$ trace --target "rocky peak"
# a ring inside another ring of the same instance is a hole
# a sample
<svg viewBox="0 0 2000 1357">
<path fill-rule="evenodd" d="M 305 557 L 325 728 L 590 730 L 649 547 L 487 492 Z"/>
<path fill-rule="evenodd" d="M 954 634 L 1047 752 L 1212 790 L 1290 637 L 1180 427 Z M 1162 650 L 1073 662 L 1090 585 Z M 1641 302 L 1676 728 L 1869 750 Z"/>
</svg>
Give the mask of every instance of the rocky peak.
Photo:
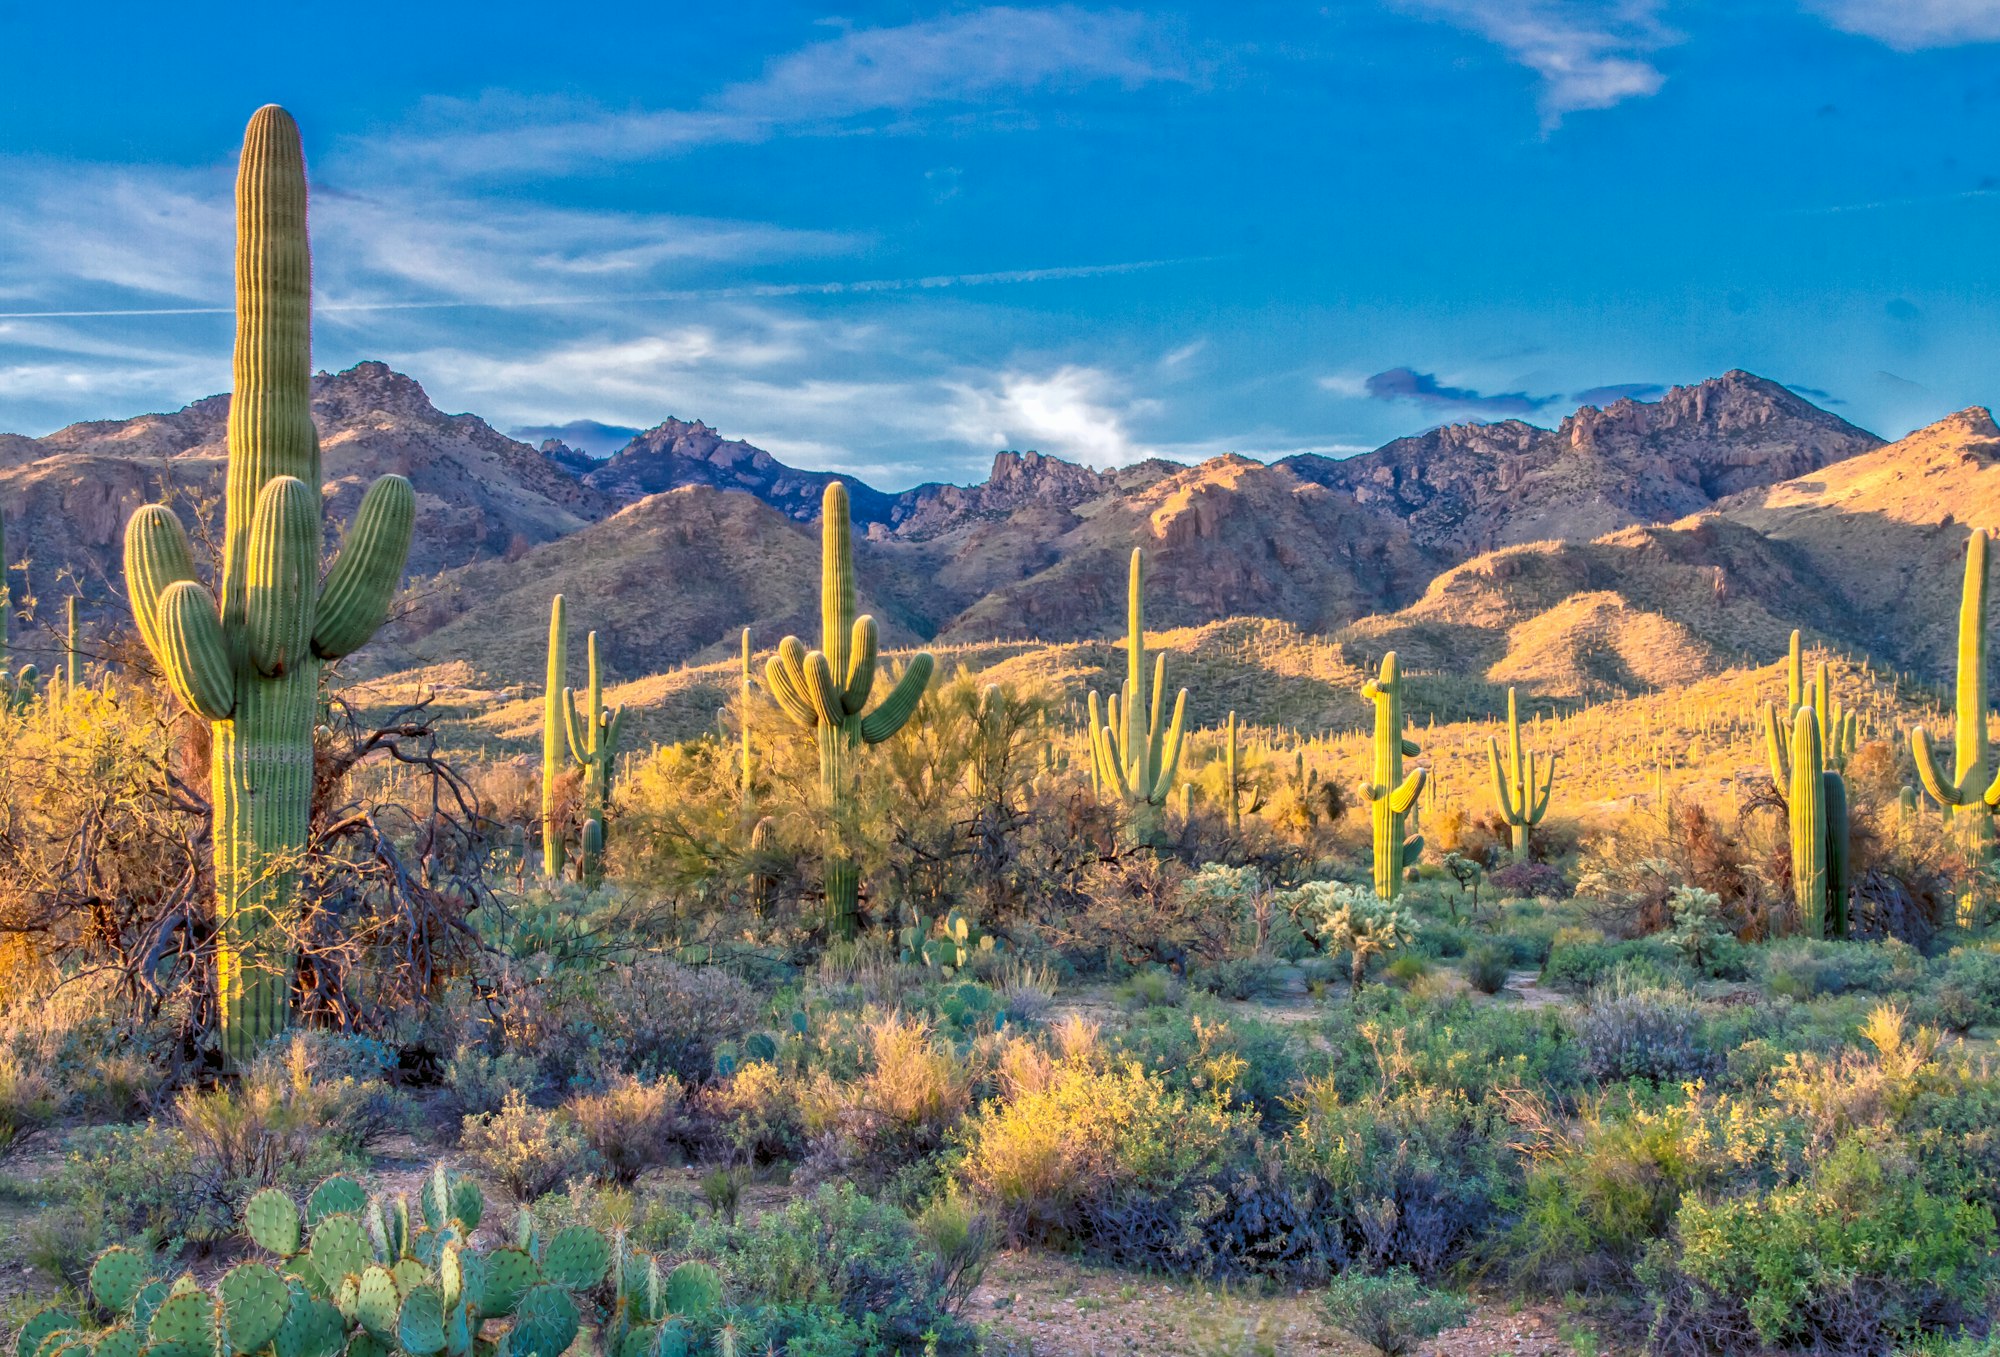
<svg viewBox="0 0 2000 1357">
<path fill-rule="evenodd" d="M 340 425 L 362 422 L 406 421 L 429 425 L 443 424 L 450 418 L 436 408 L 419 382 L 379 361 L 367 360 L 339 373 L 319 372 L 313 378 L 314 414 L 322 423 Z"/>
</svg>

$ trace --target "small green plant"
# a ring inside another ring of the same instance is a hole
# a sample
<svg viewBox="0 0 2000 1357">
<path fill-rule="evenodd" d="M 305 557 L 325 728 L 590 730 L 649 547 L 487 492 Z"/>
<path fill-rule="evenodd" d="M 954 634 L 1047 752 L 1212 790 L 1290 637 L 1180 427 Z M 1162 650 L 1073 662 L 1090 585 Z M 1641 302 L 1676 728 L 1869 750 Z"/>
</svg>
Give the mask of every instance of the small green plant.
<svg viewBox="0 0 2000 1357">
<path fill-rule="evenodd" d="M 1465 964 L 1467 981 L 1475 989 L 1484 994 L 1495 995 L 1505 988 L 1512 963 L 1512 950 L 1501 943 L 1489 941 L 1478 944 L 1467 952 Z"/>
<path fill-rule="evenodd" d="M 519 1090 L 508 1091 L 498 1112 L 466 1117 L 461 1130 L 461 1146 L 469 1159 L 502 1184 L 519 1202 L 528 1203 L 590 1169 L 596 1159 L 582 1130 L 568 1113 L 533 1108 Z"/>
<path fill-rule="evenodd" d="M 1401 1357 L 1415 1351 L 1418 1345 L 1447 1329 L 1461 1326 L 1470 1314 L 1470 1306 L 1461 1296 L 1427 1287 L 1409 1269 L 1397 1268 L 1376 1275 L 1352 1269 L 1337 1275 L 1330 1284 L 1323 1303 L 1330 1323 L 1365 1343 L 1383 1357 Z"/>
</svg>

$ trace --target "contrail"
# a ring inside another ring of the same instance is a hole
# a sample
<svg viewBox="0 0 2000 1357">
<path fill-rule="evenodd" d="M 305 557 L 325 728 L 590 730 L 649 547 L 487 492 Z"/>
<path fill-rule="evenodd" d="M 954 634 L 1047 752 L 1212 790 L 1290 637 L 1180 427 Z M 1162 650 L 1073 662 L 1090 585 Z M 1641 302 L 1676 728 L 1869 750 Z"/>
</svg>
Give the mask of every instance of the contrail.
<svg viewBox="0 0 2000 1357">
<path fill-rule="evenodd" d="M 749 285 L 720 288 L 499 300 L 446 300 L 362 302 L 314 302 L 315 313 L 410 310 L 489 309 L 744 299 L 905 291 L 1079 279 L 1136 272 L 1205 261 L 1206 256 L 1102 264 L 868 280 Z M 191 306 L 185 307 L 85 309 L 0 312 L 0 320 L 114 317 L 224 315 L 234 314 L 233 306 Z"/>
</svg>

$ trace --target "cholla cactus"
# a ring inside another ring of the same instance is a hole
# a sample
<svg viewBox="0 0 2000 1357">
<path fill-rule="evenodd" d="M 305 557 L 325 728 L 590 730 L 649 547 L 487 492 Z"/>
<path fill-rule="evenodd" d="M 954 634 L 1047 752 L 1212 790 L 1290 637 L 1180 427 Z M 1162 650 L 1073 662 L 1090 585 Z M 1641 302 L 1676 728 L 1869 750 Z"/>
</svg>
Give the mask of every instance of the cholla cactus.
<svg viewBox="0 0 2000 1357">
<path fill-rule="evenodd" d="M 217 594 L 197 582 L 188 536 L 171 509 L 153 504 L 133 514 L 124 537 L 126 574 L 136 626 L 184 707 L 209 723 L 219 1003 L 224 1054 L 237 1064 L 288 1022 L 293 959 L 289 938 L 297 864 L 309 834 L 322 665 L 360 648 L 384 620 L 407 559 L 416 511 L 414 490 L 404 477 L 385 475 L 370 486 L 331 570 L 320 580 L 321 488 L 319 441 L 311 416 L 310 277 L 304 162 L 297 126 L 286 111 L 270 105 L 255 113 L 246 132 L 237 184 L 237 322 L 221 572 Z"/>
<path fill-rule="evenodd" d="M 935 661 L 927 651 L 915 656 L 891 691 L 872 711 L 867 708 L 876 681 L 878 633 L 872 616 L 856 616 L 849 497 L 843 484 L 835 480 L 826 487 L 822 512 L 821 647 L 810 652 L 795 636 L 786 636 L 767 665 L 766 678 L 771 695 L 794 722 L 817 735 L 822 795 L 833 814 L 825 867 L 825 885 L 829 923 L 837 935 L 852 936 L 858 921 L 859 871 L 846 838 L 851 834 L 853 780 L 848 761 L 855 750 L 892 738 L 910 718 L 929 682 Z"/>
<path fill-rule="evenodd" d="M 1531 830 L 1545 818 L 1549 804 L 1558 753 L 1549 753 L 1546 774 L 1537 788 L 1535 761 L 1536 754 L 1530 750 L 1524 757 L 1515 688 L 1508 689 L 1508 759 L 1504 766 L 1498 737 L 1489 738 L 1489 753 L 1496 798 L 1502 818 L 1511 827 L 1513 855 L 1517 861 L 1526 861 L 1529 855 Z"/>
<path fill-rule="evenodd" d="M 1420 766 L 1405 776 L 1402 759 L 1420 753 L 1419 745 L 1403 735 L 1402 685 L 1396 652 L 1391 651 L 1384 655 L 1377 678 L 1366 682 L 1361 693 L 1375 705 L 1373 777 L 1359 789 L 1370 805 L 1373 824 L 1373 873 L 1375 893 L 1384 900 L 1392 900 L 1399 889 L 1404 871 L 1420 859 L 1424 842 L 1422 835 L 1404 838 L 1405 817 L 1423 789 L 1428 770 Z"/>
<path fill-rule="evenodd" d="M 1328 954 L 1349 953 L 1353 996 L 1359 997 L 1370 959 L 1406 945 L 1415 933 L 1413 919 L 1392 903 L 1366 887 L 1330 882 L 1310 882 L 1278 896 L 1274 903 L 1290 912 L 1304 930 L 1316 935 Z"/>
<path fill-rule="evenodd" d="M 1187 690 L 1180 689 L 1169 721 L 1163 721 L 1166 653 L 1154 656 L 1149 697 L 1143 606 L 1144 576 L 1143 549 L 1135 548 L 1130 555 L 1128 585 L 1127 675 L 1116 698 L 1105 703 L 1101 713 L 1098 693 L 1091 691 L 1087 702 L 1095 784 L 1105 792 L 1113 793 L 1130 808 L 1142 839 L 1151 838 L 1158 809 L 1165 806 L 1179 769 L 1184 731 Z"/>
</svg>

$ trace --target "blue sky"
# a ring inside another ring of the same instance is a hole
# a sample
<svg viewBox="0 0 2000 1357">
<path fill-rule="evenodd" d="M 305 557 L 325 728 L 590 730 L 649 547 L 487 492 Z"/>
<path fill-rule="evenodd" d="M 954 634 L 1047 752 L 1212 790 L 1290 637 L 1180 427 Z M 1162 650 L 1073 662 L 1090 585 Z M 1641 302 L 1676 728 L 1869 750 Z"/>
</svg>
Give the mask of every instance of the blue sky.
<svg viewBox="0 0 2000 1357">
<path fill-rule="evenodd" d="M 502 428 L 700 418 L 801 465 L 846 468 L 886 486 L 979 476 L 998 447 L 1032 447 L 1104 466 L 1145 457 L 1361 449 L 1440 422 L 1516 415 L 1551 424 L 1578 403 L 1745 367 L 1800 388 L 1844 416 L 1891 436 L 1995 396 L 2000 292 L 2000 0 L 1365 0 L 1158 7 L 877 5 L 842 14 L 793 5 L 598 5 L 582 16 L 499 0 L 350 11 L 303 4 L 63 6 L 0 0 L 0 429 L 25 433 L 182 404 L 228 384 L 229 290 L 230 180 L 241 124 L 260 102 L 281 101 L 301 118 L 313 180 L 320 366 L 381 358 L 419 378 L 443 409 L 476 411 Z"/>
</svg>

